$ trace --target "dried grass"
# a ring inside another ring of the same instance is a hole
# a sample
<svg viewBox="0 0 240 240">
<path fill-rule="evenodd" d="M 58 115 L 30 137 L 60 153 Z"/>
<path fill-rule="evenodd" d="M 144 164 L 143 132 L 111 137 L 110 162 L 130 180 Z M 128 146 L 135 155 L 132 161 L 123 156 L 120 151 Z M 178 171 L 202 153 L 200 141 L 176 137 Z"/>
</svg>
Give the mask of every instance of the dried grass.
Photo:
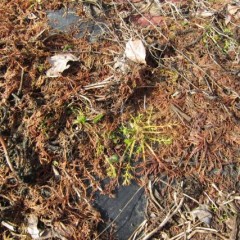
<svg viewBox="0 0 240 240">
<path fill-rule="evenodd" d="M 58 9 L 72 5 L 67 1 L 1 1 L 0 6 L 0 60 L 0 136 L 2 147 L 0 147 L 0 195 L 1 219 L 16 224 L 19 228 L 15 233 L 15 238 L 23 239 L 26 234 L 26 219 L 30 213 L 38 216 L 44 227 L 50 229 L 56 236 L 68 239 L 93 239 L 98 237 L 98 224 L 102 221 L 98 211 L 92 207 L 93 193 L 99 190 L 109 194 L 120 181 L 124 164 L 116 164 L 118 177 L 102 190 L 101 181 L 107 177 L 106 155 L 116 154 L 121 157 L 124 153 L 124 140 L 120 138 L 117 144 L 108 137 L 139 113 L 145 114 L 147 107 L 154 109 L 152 119 L 155 125 L 162 125 L 177 121 L 178 127 L 170 130 L 174 142 L 169 146 L 152 147 L 159 161 L 153 158 L 153 154 L 145 154 L 146 162 L 135 162 L 136 174 L 146 177 L 153 175 L 166 174 L 170 182 L 189 177 L 197 178 L 212 198 L 214 191 L 210 183 L 215 183 L 223 191 L 239 191 L 239 87 L 239 71 L 238 20 L 234 19 L 225 27 L 226 7 L 231 1 L 169 1 L 156 10 L 148 6 L 141 6 L 131 1 L 102 1 L 110 6 L 104 20 L 108 24 L 109 32 L 100 42 L 89 44 L 86 38 L 76 39 L 70 34 L 53 34 L 47 25 L 46 10 Z M 130 63 L 131 71 L 127 74 L 113 70 L 114 58 L 124 51 L 125 42 L 131 37 L 141 39 L 149 52 L 147 67 Z M 62 52 L 66 44 L 74 45 L 71 52 L 80 58 L 79 66 L 56 79 L 47 79 L 44 74 L 47 68 L 47 57 L 57 52 Z M 216 221 L 216 228 L 206 229 L 196 225 L 190 226 L 173 224 L 165 229 L 165 224 L 159 226 L 170 234 L 172 239 L 181 239 L 187 235 L 196 238 L 207 232 L 225 240 L 230 231 L 221 233 L 221 227 L 227 223 Z M 160 229 L 155 227 L 164 219 L 160 216 L 143 223 L 138 232 L 144 232 L 143 239 L 147 239 L 152 235 L 160 237 Z M 80 126 L 74 123 L 77 109 L 82 109 L 88 120 L 87 124 Z M 218 12 L 208 19 L 196 14 L 202 9 Z M 187 212 L 179 207 L 174 213 L 180 218 Z M 93 124 L 92 119 L 101 113 L 105 116 L 98 122 Z M 219 208 L 216 214 L 220 218 L 222 211 L 231 212 L 232 210 Z M 31 13 L 36 14 L 37 20 L 30 20 L 26 17 Z M 78 12 L 83 14 L 81 2 L 75 6 Z M 174 200 L 169 199 L 160 206 L 170 206 Z M 156 17 L 149 17 L 149 11 L 157 11 Z M 5 228 L 1 228 L 0 233 L 9 235 Z M 164 166 L 172 171 L 166 172 Z M 225 200 L 230 200 L 226 193 Z M 158 209 L 155 215 L 161 214 Z"/>
</svg>

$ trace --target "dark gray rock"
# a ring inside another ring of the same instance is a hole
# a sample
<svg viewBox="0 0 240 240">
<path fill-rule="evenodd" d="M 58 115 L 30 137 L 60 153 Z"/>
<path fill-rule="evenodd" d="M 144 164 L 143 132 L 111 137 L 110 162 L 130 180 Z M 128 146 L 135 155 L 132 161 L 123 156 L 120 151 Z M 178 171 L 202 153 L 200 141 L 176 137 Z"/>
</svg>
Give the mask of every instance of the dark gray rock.
<svg viewBox="0 0 240 240">
<path fill-rule="evenodd" d="M 98 194 L 95 202 L 96 206 L 99 210 L 101 212 L 102 216 L 105 221 L 103 228 L 108 226 L 112 220 L 115 220 L 115 224 L 116 226 L 114 235 L 120 240 L 127 240 L 132 234 L 137 227 L 144 221 L 145 217 L 144 211 L 146 207 L 146 198 L 144 194 L 144 189 L 139 187 L 136 183 L 132 183 L 131 185 L 127 186 L 122 186 L 118 189 L 116 194 L 116 198 L 110 198 L 107 196 Z M 108 222 L 108 224 L 105 223 Z"/>
<path fill-rule="evenodd" d="M 53 31 L 58 31 L 66 33 L 68 33 L 75 32 L 74 36 L 77 38 L 81 38 L 87 35 L 89 43 L 90 42 L 94 42 L 98 40 L 101 36 L 107 32 L 107 27 L 105 23 L 100 21 L 90 20 L 86 20 L 82 19 L 76 14 L 74 10 L 69 10 L 67 11 L 63 9 L 59 10 L 51 11 L 49 11 L 47 13 L 48 22 Z"/>
<path fill-rule="evenodd" d="M 48 11 L 47 14 L 48 21 L 51 28 L 55 30 L 61 31 L 67 33 L 76 28 L 79 23 L 80 19 L 80 17 L 76 15 L 76 14 L 73 10 L 69 10 L 67 11 L 63 9 L 59 10 L 53 11 Z"/>
</svg>

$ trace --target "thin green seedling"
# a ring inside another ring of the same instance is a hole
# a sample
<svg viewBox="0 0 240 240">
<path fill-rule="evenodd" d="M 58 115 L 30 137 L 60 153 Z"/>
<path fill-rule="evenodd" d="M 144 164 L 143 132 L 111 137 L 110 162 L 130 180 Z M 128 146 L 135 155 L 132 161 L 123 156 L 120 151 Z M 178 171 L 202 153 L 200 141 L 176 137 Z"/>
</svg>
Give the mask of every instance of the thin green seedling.
<svg viewBox="0 0 240 240">
<path fill-rule="evenodd" d="M 152 110 L 148 111 L 143 114 L 138 114 L 136 117 L 132 116 L 129 122 L 125 124 L 123 124 L 120 130 L 122 134 L 124 139 L 125 149 L 123 154 L 123 158 L 126 163 L 124 176 L 124 183 L 130 182 L 126 179 L 132 179 L 130 172 L 134 169 L 131 166 L 131 161 L 136 157 L 142 156 L 143 161 L 146 161 L 146 155 L 147 153 L 154 157 L 157 161 L 161 163 L 161 162 L 154 150 L 154 146 L 159 146 L 162 144 L 167 145 L 171 144 L 173 140 L 167 131 L 177 125 L 174 123 L 169 123 L 161 125 L 157 125 L 153 124 L 152 117 Z"/>
</svg>

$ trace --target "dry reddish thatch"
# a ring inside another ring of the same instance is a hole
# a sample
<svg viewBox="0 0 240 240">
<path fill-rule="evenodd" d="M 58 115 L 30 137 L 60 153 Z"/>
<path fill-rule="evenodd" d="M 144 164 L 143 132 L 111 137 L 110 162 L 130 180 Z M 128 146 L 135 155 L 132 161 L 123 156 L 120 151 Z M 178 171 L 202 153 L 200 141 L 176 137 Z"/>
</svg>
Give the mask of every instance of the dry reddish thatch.
<svg viewBox="0 0 240 240">
<path fill-rule="evenodd" d="M 121 160 L 115 165 L 117 175 L 102 191 L 109 194 L 119 184 L 128 164 L 125 158 L 126 140 L 121 128 L 128 125 L 132 118 L 142 114 L 146 123 L 149 116 L 152 124 L 156 126 L 174 125 L 163 133 L 171 136 L 172 144 L 157 144 L 153 140 L 149 149 L 144 152 L 135 150 L 131 160 L 132 174 L 136 178 L 153 176 L 166 175 L 171 183 L 186 178 L 198 179 L 200 185 L 215 199 L 211 183 L 215 183 L 220 190 L 239 192 L 239 120 L 240 116 L 239 93 L 239 11 L 231 15 L 231 22 L 226 24 L 226 19 L 229 15 L 228 7 L 231 1 L 204 1 L 199 5 L 194 1 L 178 1 L 164 2 L 158 15 L 153 16 L 151 12 L 141 12 L 140 5 L 134 5 L 136 1 L 117 1 L 117 6 L 108 1 L 103 1 L 108 8 L 103 21 L 108 25 L 110 30 L 102 40 L 91 44 L 85 38 L 79 39 L 74 38 L 74 33 L 65 34 L 61 33 L 53 34 L 47 23 L 46 11 L 70 6 L 68 1 L 4 1 L 0 2 L 0 58 L 0 135 L 1 139 L 0 158 L 0 193 L 1 221 L 10 221 L 19 227 L 16 238 L 24 239 L 29 214 L 33 214 L 58 237 L 69 239 L 94 239 L 98 234 L 98 224 L 102 221 L 98 211 L 92 207 L 93 193 L 101 188 L 101 181 L 107 177 L 109 165 L 105 158 L 116 154 Z M 130 37 L 142 38 L 148 51 L 147 66 L 128 62 L 132 71 L 125 73 L 113 70 L 114 61 L 119 54 L 123 53 L 125 44 Z M 44 74 L 48 68 L 47 57 L 63 52 L 66 46 L 71 46 L 71 52 L 80 58 L 80 62 L 72 67 L 59 78 L 50 79 Z M 98 87 L 88 87 L 93 83 L 98 83 L 110 77 L 111 81 Z M 75 3 L 76 12 L 84 16 L 82 5 Z M 205 17 L 203 12 L 212 10 L 216 11 L 211 17 Z M 86 122 L 76 122 L 79 114 L 86 117 Z M 177 234 L 181 229 L 172 227 L 168 232 Z M 0 233 L 10 235 L 8 228 L 1 228 Z M 201 202 L 205 201 L 203 196 L 194 196 Z M 5 160 L 8 154 L 12 166 Z M 37 18 L 28 17 L 32 12 Z M 122 18 L 124 11 L 128 12 L 127 16 Z M 165 207 L 172 203 L 165 202 Z M 149 229 L 157 224 L 154 222 Z M 102 114 L 102 118 L 96 120 Z"/>
</svg>

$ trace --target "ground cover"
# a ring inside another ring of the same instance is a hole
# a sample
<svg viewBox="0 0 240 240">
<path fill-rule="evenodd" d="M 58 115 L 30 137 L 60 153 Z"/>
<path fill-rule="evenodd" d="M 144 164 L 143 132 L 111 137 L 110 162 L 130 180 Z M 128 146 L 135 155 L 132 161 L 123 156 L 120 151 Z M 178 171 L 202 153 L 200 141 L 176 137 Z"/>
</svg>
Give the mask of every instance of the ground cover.
<svg viewBox="0 0 240 240">
<path fill-rule="evenodd" d="M 240 106 L 239 31 L 240 7 L 238 1 L 198 1 L 194 0 L 150 1 L 131 0 L 101 1 L 39 1 L 8 1 L 2 0 L 0 4 L 0 97 L 0 234 L 5 239 L 116 239 L 117 217 L 108 223 L 95 202 L 96 196 L 113 197 L 119 186 L 138 183 L 140 190 L 144 190 L 148 202 L 144 219 L 128 239 L 239 239 L 239 181 L 240 171 L 239 164 Z M 126 44 L 133 40 L 143 44 L 138 48 L 146 51 L 146 57 L 139 56 L 127 57 Z M 67 26 L 60 29 L 57 23 L 51 22 L 51 18 L 58 10 L 66 18 L 72 14 Z M 59 64 L 56 72 L 49 70 L 59 58 L 68 60 Z"/>
</svg>

